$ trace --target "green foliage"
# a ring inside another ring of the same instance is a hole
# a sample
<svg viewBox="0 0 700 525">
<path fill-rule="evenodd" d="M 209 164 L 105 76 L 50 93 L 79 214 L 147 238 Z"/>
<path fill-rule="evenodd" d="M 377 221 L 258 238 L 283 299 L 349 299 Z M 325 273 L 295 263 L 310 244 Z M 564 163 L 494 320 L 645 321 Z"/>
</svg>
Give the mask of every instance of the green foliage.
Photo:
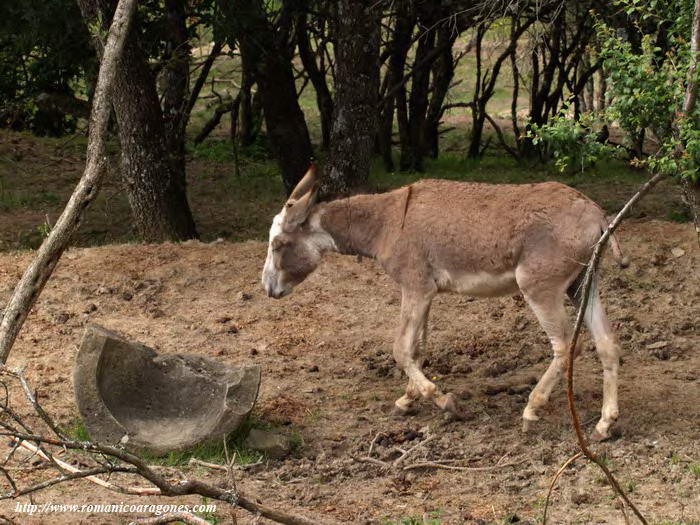
<svg viewBox="0 0 700 525">
<path fill-rule="evenodd" d="M 0 21 L 0 127 L 9 127 L 13 129 L 28 129 L 39 135 L 61 135 L 75 130 L 75 119 L 71 116 L 58 114 L 41 107 L 37 102 L 37 97 L 42 93 L 73 94 L 77 83 L 84 77 L 86 71 L 94 67 L 94 54 L 76 2 L 72 0 L 54 0 L 47 2 L 40 0 L 3 0 Z"/>
<path fill-rule="evenodd" d="M 583 114 L 578 120 L 571 117 L 569 105 L 565 105 L 560 112 L 547 123 L 542 125 L 531 125 L 526 134 L 527 137 L 531 138 L 534 145 L 546 145 L 552 152 L 556 166 L 562 173 L 568 169 L 578 169 L 582 172 L 591 167 L 598 161 L 613 155 L 615 149 L 598 140 L 596 130 L 602 128 L 602 123 L 596 114 L 590 113 Z"/>
<path fill-rule="evenodd" d="M 684 177 L 697 181 L 700 156 L 700 111 L 696 109 L 690 116 L 682 113 L 688 72 L 691 62 L 689 42 L 693 3 L 687 0 L 676 2 L 668 0 L 618 0 L 614 3 L 627 14 L 632 24 L 623 31 L 611 26 L 600 18 L 596 25 L 600 57 L 608 74 L 606 95 L 610 102 L 602 113 L 595 115 L 583 115 L 575 122 L 565 117 L 565 112 L 552 119 L 550 123 L 539 127 L 533 126 L 532 139 L 548 146 L 561 169 L 575 164 L 584 169 L 600 158 L 611 154 L 610 148 L 596 144 L 597 130 L 595 123 L 618 124 L 626 133 L 626 143 L 633 143 L 644 132 L 653 137 L 654 152 L 650 157 L 632 160 L 635 166 L 647 168 L 652 172 Z"/>
</svg>

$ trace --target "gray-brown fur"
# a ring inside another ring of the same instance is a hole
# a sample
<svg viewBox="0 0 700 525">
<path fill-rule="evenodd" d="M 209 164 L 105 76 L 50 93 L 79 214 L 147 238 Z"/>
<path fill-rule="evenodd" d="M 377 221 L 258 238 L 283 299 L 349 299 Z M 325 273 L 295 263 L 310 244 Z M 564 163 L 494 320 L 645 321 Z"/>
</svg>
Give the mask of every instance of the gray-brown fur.
<svg viewBox="0 0 700 525">
<path fill-rule="evenodd" d="M 555 182 L 523 185 L 492 185 L 439 180 L 425 180 L 385 194 L 363 195 L 315 205 L 315 174 L 311 171 L 299 186 L 313 189 L 295 194 L 272 224 L 270 249 L 263 274 L 263 283 L 271 296 L 280 297 L 287 294 L 312 271 L 327 251 L 375 257 L 402 289 L 401 319 L 393 353 L 397 362 L 410 378 L 406 394 L 396 401 L 397 410 L 405 414 L 420 396 L 432 400 L 441 408 L 457 415 L 461 413 L 455 396 L 441 392 L 423 375 L 421 347 L 427 336 L 428 316 L 432 299 L 438 292 L 451 291 L 486 297 L 521 292 L 550 338 L 554 352 L 554 360 L 532 393 L 523 416 L 526 427 L 538 419 L 537 412 L 547 401 L 563 370 L 565 353 L 570 337 L 570 326 L 564 306 L 567 291 L 579 276 L 607 222 L 601 208 L 576 190 Z M 608 437 L 610 426 L 617 417 L 617 386 L 618 346 L 604 312 L 598 294 L 594 289 L 586 318 L 604 367 L 604 396 L 602 417 L 596 429 L 598 439 Z M 616 258 L 623 259 L 616 240 L 612 245 Z"/>
</svg>

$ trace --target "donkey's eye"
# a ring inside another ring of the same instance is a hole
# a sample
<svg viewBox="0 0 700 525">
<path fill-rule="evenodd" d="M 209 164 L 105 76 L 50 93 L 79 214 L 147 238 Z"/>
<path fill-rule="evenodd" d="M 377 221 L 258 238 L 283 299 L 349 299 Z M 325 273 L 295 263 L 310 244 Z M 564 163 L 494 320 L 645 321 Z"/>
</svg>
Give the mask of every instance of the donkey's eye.
<svg viewBox="0 0 700 525">
<path fill-rule="evenodd" d="M 280 250 L 284 245 L 284 243 L 282 240 L 275 238 L 272 242 L 271 247 L 273 252 Z"/>
</svg>

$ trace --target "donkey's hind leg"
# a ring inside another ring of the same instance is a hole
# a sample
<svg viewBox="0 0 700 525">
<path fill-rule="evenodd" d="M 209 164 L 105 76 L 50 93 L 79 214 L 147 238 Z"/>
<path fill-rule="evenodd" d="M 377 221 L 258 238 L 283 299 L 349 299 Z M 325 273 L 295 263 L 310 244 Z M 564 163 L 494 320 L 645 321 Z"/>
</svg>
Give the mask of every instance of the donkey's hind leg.
<svg viewBox="0 0 700 525">
<path fill-rule="evenodd" d="M 531 279 L 525 271 L 515 271 L 519 286 L 527 302 L 535 314 L 549 339 L 553 350 L 553 361 L 530 394 L 528 402 L 523 413 L 523 430 L 527 431 L 539 417 L 538 411 L 548 402 L 554 387 L 559 381 L 565 367 L 567 357 L 566 353 L 571 337 L 571 326 L 565 309 L 566 287 L 566 281 L 543 283 L 541 279 Z"/>
<path fill-rule="evenodd" d="M 586 314 L 584 320 L 594 340 L 597 352 L 603 367 L 603 400 L 601 418 L 597 424 L 591 438 L 600 442 L 611 437 L 610 428 L 619 416 L 618 401 L 618 390 L 619 346 L 601 302 L 595 280 L 590 291 Z"/>
</svg>

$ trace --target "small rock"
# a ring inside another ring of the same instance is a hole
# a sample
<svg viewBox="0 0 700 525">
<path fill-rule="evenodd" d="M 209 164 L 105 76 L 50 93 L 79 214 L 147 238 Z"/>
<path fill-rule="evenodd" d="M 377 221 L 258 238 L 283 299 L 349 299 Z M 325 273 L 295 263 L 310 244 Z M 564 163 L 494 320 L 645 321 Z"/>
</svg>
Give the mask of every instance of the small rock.
<svg viewBox="0 0 700 525">
<path fill-rule="evenodd" d="M 247 301 L 252 299 L 253 297 L 253 295 L 249 293 L 244 292 L 240 292 L 239 297 L 238 295 L 239 300 L 243 301 Z"/>
<path fill-rule="evenodd" d="M 684 249 L 677 247 L 671 250 L 671 254 L 676 258 L 679 258 L 686 254 Z"/>
<path fill-rule="evenodd" d="M 259 352 L 258 351 L 256 348 L 252 348 L 249 353 L 250 353 L 251 357 L 252 356 L 258 355 Z"/>
<path fill-rule="evenodd" d="M 572 493 L 571 498 L 572 503 L 576 505 L 580 505 L 590 503 L 591 499 L 589 493 L 582 491 L 577 491 Z"/>
<path fill-rule="evenodd" d="M 651 264 L 655 266 L 662 266 L 666 264 L 666 258 L 664 254 L 654 254 L 651 258 Z"/>
<path fill-rule="evenodd" d="M 291 444 L 289 438 L 283 435 L 252 428 L 245 442 L 246 446 L 252 449 L 263 453 L 270 458 L 281 458 L 289 454 L 291 450 Z"/>
<path fill-rule="evenodd" d="M 486 377 L 496 377 L 501 375 L 510 370 L 510 367 L 504 362 L 496 362 L 486 368 L 482 374 Z"/>
<path fill-rule="evenodd" d="M 652 355 L 658 359 L 661 360 L 669 360 L 671 357 L 671 353 L 669 349 L 667 348 L 658 348 L 654 350 L 652 350 Z"/>
<path fill-rule="evenodd" d="M 509 386 L 507 390 L 508 394 L 515 395 L 522 394 L 529 391 L 531 388 L 529 384 L 522 384 L 518 385 L 513 385 Z"/>
<path fill-rule="evenodd" d="M 85 308 L 83 312 L 86 314 L 88 314 L 94 312 L 98 309 L 96 305 L 93 303 L 91 303 Z"/>
<path fill-rule="evenodd" d="M 669 342 L 667 341 L 660 341 L 655 343 L 647 345 L 646 348 L 650 350 L 653 350 L 663 348 L 667 346 L 668 346 Z"/>
<path fill-rule="evenodd" d="M 131 301 L 133 297 L 133 294 L 127 291 L 125 291 L 122 295 L 122 299 L 126 301 Z"/>
<path fill-rule="evenodd" d="M 165 317 L 165 312 L 162 310 L 158 308 L 154 308 L 148 312 L 151 317 L 151 318 L 156 319 Z"/>
<path fill-rule="evenodd" d="M 467 364 L 457 364 L 452 367 L 450 371 L 453 374 L 467 374 L 471 372 L 472 370 L 471 366 Z"/>
<path fill-rule="evenodd" d="M 499 394 L 508 390 L 509 386 L 505 384 L 497 384 L 493 385 L 489 385 L 484 388 L 483 392 L 487 395 L 491 396 Z"/>
<path fill-rule="evenodd" d="M 319 367 L 316 365 L 312 365 L 314 366 L 309 367 L 308 371 L 311 372 L 317 372 L 319 371 Z"/>
<path fill-rule="evenodd" d="M 55 322 L 59 324 L 65 324 L 70 318 L 70 314 L 63 312 L 58 314 L 55 317 Z"/>
</svg>

